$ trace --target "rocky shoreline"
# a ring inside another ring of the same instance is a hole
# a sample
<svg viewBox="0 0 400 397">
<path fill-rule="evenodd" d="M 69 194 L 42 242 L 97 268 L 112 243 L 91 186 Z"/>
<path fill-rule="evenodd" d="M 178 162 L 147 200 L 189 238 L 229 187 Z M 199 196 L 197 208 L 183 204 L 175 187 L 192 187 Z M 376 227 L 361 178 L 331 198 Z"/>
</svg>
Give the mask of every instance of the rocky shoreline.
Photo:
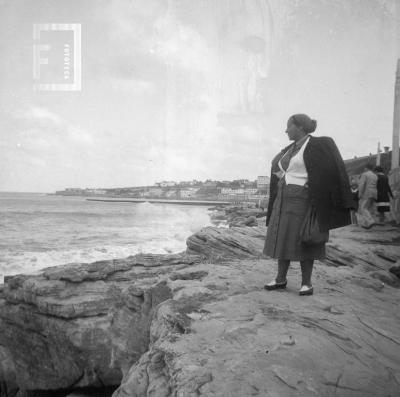
<svg viewBox="0 0 400 397">
<path fill-rule="evenodd" d="M 171 255 L 136 255 L 127 258 L 83 264 L 72 264 L 45 269 L 36 275 L 8 276 L 0 290 L 0 396 L 66 396 L 111 395 L 115 397 L 258 396 L 394 396 L 400 388 L 400 350 L 398 302 L 400 298 L 400 279 L 395 275 L 399 268 L 400 252 L 400 228 L 393 226 L 378 226 L 366 231 L 353 226 L 334 230 L 327 247 L 327 259 L 315 265 L 315 296 L 298 298 L 300 272 L 297 263 L 290 269 L 288 291 L 266 292 L 262 286 L 274 276 L 275 262 L 261 257 L 266 230 L 264 217 L 245 209 L 220 209 L 214 215 L 226 211 L 226 221 L 230 228 L 207 227 L 187 238 L 187 252 Z M 244 219 L 257 220 L 257 226 L 235 226 Z"/>
</svg>

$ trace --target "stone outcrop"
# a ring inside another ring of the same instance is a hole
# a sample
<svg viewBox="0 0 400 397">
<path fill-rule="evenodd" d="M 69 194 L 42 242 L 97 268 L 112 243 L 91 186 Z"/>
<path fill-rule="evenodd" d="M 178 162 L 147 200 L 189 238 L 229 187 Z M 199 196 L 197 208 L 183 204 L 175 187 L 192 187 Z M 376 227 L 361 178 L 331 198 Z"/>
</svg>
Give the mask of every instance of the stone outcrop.
<svg viewBox="0 0 400 397">
<path fill-rule="evenodd" d="M 328 249 L 328 258 L 325 263 L 317 263 L 315 273 L 316 296 L 299 299 L 297 292 L 301 275 L 297 266 L 290 271 L 288 291 L 267 292 L 262 289 L 263 283 L 274 276 L 275 264 L 268 260 L 250 259 L 234 260 L 212 265 L 202 283 L 207 290 L 192 289 L 190 285 L 185 286 L 184 300 L 175 298 L 163 303 L 153 321 L 150 349 L 124 378 L 113 397 L 150 395 L 163 396 L 361 396 L 395 395 L 400 385 L 400 339 L 396 336 L 400 317 L 396 308 L 400 290 L 391 286 L 398 286 L 388 270 L 400 255 L 398 247 L 399 229 L 389 227 L 367 232 L 351 227 L 333 232 Z M 230 242 L 230 236 L 224 241 L 220 235 L 220 249 L 231 256 Z M 209 228 L 200 235 L 212 234 Z M 203 244 L 215 241 L 213 236 Z M 382 280 L 390 280 L 389 285 Z"/>
<path fill-rule="evenodd" d="M 226 206 L 216 207 L 212 209 L 213 211 L 210 216 L 212 222 L 216 225 L 226 224 L 230 227 L 250 226 L 251 227 L 261 225 L 265 225 L 265 219 L 261 222 L 258 221 L 258 218 L 266 217 L 266 212 L 254 207 L 250 206 L 245 206 L 230 205 Z"/>
<path fill-rule="evenodd" d="M 210 259 L 229 258 L 243 258 L 256 257 L 260 256 L 263 248 L 266 231 L 266 227 L 233 227 L 228 229 L 212 227 L 207 227 L 191 236 L 187 240 L 187 252 L 202 255 Z"/>
<path fill-rule="evenodd" d="M 260 257 L 266 229 L 262 226 L 224 229 L 209 227 L 188 238 L 188 252 L 177 255 L 140 255 L 121 260 L 49 268 L 37 275 L 8 277 L 0 296 L 0 383 L 1 390 L 37 390 L 118 385 L 113 397 L 176 396 L 345 396 L 373 396 L 396 395 L 400 386 L 400 350 L 398 302 L 400 298 L 399 278 L 389 270 L 398 265 L 400 233 L 397 227 L 377 226 L 367 231 L 352 226 L 332 232 L 327 259 L 316 263 L 314 278 L 315 296 L 299 298 L 300 272 L 297 263 L 290 268 L 287 291 L 264 291 L 263 284 L 275 276 L 275 261 Z"/>
<path fill-rule="evenodd" d="M 124 259 L 98 262 L 87 264 L 73 264 L 50 268 L 35 276 L 22 275 L 7 277 L 0 298 L 0 378 L 25 390 L 67 389 L 81 387 L 100 387 L 104 385 L 119 385 L 123 372 L 139 359 L 148 348 L 150 324 L 154 309 L 163 301 L 173 296 L 164 279 L 164 274 L 172 275 L 175 270 L 188 267 L 199 262 L 199 257 L 183 255 L 138 255 Z M 10 369 L 9 362 L 15 367 Z"/>
</svg>

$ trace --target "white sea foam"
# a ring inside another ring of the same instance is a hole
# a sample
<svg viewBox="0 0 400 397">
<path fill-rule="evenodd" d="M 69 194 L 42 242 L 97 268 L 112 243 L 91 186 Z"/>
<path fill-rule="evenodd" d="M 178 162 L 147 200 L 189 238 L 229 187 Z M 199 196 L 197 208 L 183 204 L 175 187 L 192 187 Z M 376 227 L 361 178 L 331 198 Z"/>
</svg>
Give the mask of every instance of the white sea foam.
<svg viewBox="0 0 400 397">
<path fill-rule="evenodd" d="M 1 206 L 0 214 L 4 220 L 2 224 L 2 235 L 6 237 L 0 246 L 0 283 L 5 275 L 34 272 L 43 268 L 67 263 L 84 262 L 126 257 L 140 252 L 147 253 L 174 253 L 186 250 L 186 238 L 210 223 L 206 207 L 143 203 L 138 204 L 124 203 L 105 203 L 89 202 L 82 199 L 45 196 L 36 196 L 13 201 L 8 198 L 5 206 Z M 0 201 L 4 199 L 0 194 Z"/>
</svg>

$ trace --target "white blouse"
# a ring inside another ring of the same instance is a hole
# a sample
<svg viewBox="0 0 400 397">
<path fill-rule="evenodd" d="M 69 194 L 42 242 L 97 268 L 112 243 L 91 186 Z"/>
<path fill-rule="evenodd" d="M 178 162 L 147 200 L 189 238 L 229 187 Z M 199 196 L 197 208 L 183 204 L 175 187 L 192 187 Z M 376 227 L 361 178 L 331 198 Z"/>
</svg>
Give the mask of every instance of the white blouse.
<svg viewBox="0 0 400 397">
<path fill-rule="evenodd" d="M 280 175 L 285 178 L 286 184 L 293 184 L 303 186 L 308 182 L 308 176 L 304 161 L 303 153 L 308 143 L 310 138 L 308 137 L 307 139 L 300 149 L 290 160 L 288 167 L 286 171 L 282 168 L 281 161 L 277 162 L 280 169 Z"/>
</svg>

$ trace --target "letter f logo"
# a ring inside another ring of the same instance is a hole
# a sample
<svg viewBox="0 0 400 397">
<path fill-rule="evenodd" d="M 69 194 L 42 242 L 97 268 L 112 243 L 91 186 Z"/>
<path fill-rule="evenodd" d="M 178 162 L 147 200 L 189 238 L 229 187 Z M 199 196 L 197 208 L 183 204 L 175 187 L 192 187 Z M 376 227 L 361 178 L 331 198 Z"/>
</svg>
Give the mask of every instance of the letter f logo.
<svg viewBox="0 0 400 397">
<path fill-rule="evenodd" d="M 33 43 L 33 78 L 36 83 L 40 78 L 40 69 L 41 65 L 48 65 L 48 58 L 41 58 L 41 51 L 50 51 L 51 47 L 47 44 L 41 44 Z M 34 41 L 39 41 L 40 39 L 41 25 L 35 24 L 33 27 L 33 37 Z"/>
</svg>

